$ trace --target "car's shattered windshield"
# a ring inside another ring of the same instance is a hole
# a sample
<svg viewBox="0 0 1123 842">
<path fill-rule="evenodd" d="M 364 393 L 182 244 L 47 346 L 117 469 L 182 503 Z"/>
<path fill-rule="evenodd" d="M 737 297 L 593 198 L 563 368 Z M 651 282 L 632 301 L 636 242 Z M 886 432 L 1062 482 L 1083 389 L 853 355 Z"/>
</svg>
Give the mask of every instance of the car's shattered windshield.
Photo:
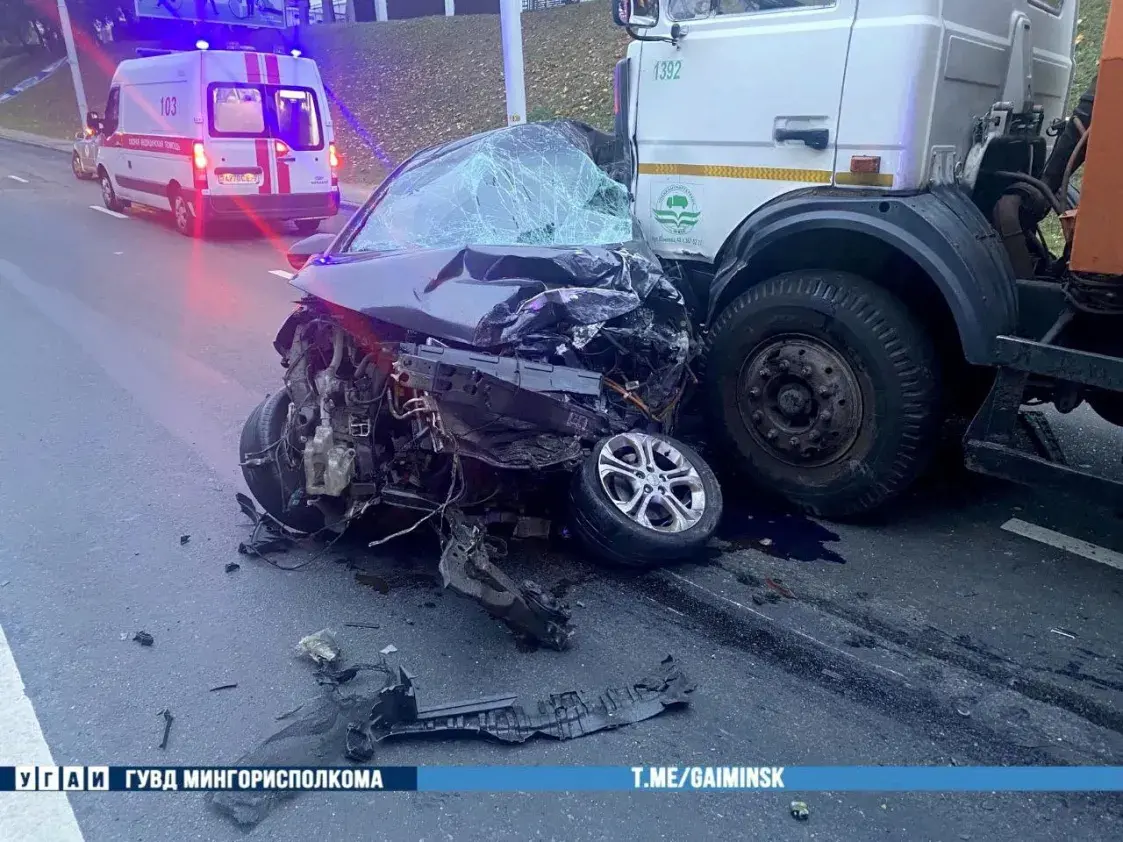
<svg viewBox="0 0 1123 842">
<path fill-rule="evenodd" d="M 627 242 L 635 237 L 627 190 L 596 165 L 592 138 L 572 124 L 557 122 L 531 124 L 493 131 L 425 153 L 406 166 L 385 186 L 382 195 L 344 250 L 348 252 L 394 251 L 482 245 L 592 246 Z"/>
</svg>

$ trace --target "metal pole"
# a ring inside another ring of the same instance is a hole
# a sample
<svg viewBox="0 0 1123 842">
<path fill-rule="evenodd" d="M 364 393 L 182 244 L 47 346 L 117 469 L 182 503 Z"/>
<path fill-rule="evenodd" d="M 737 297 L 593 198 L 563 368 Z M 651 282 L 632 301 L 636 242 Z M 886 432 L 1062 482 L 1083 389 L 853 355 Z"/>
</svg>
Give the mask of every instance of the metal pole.
<svg viewBox="0 0 1123 842">
<path fill-rule="evenodd" d="M 524 75 L 522 31 L 521 26 L 522 0 L 500 0 L 501 31 L 508 126 L 526 123 L 526 101 Z"/>
<path fill-rule="evenodd" d="M 66 0 L 58 0 L 57 4 L 60 18 L 60 25 L 64 39 L 79 111 L 79 126 L 85 126 L 88 109 L 86 97 L 79 67 L 78 58 L 72 31 Z"/>
</svg>

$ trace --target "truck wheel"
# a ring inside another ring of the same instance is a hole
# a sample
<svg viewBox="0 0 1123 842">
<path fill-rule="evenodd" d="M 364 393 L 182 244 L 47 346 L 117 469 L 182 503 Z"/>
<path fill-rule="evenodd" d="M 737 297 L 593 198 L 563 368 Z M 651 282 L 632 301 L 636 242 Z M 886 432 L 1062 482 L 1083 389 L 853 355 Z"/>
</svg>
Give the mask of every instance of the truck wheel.
<svg viewBox="0 0 1123 842">
<path fill-rule="evenodd" d="M 181 192 L 176 191 L 172 194 L 171 203 L 175 227 L 178 232 L 187 237 L 202 237 L 204 233 L 204 221 L 201 215 L 197 213 L 192 203 L 185 198 Z"/>
<path fill-rule="evenodd" d="M 126 206 L 116 195 L 110 176 L 103 170 L 100 175 L 101 192 L 104 206 L 109 210 L 119 214 L 124 210 Z"/>
<path fill-rule="evenodd" d="M 606 561 L 620 566 L 643 568 L 693 557 L 703 549 L 719 525 L 723 504 L 721 489 L 714 472 L 692 448 L 665 435 L 630 432 L 601 439 L 574 476 L 570 490 L 571 524 L 575 535 L 590 551 Z"/>
<path fill-rule="evenodd" d="M 298 234 L 305 236 L 309 236 L 317 232 L 321 226 L 322 220 L 318 219 L 300 219 L 294 221 L 294 226 Z"/>
<path fill-rule="evenodd" d="M 287 526 L 303 532 L 314 532 L 324 527 L 323 515 L 318 508 L 301 504 L 290 508 L 288 504 L 294 492 L 304 487 L 304 476 L 300 454 L 293 454 L 282 439 L 285 432 L 290 399 L 286 391 L 282 390 L 263 400 L 245 421 L 239 445 L 239 458 L 246 483 L 253 495 L 266 512 Z M 247 466 L 245 462 L 263 458 L 262 464 Z"/>
<path fill-rule="evenodd" d="M 935 448 L 941 415 L 938 362 L 930 337 L 894 296 L 863 277 L 843 272 L 803 271 L 780 275 L 756 285 L 729 304 L 713 323 L 707 351 L 708 403 L 714 425 L 750 483 L 782 495 L 811 515 L 841 518 L 874 510 L 906 489 L 924 469 Z"/>
</svg>

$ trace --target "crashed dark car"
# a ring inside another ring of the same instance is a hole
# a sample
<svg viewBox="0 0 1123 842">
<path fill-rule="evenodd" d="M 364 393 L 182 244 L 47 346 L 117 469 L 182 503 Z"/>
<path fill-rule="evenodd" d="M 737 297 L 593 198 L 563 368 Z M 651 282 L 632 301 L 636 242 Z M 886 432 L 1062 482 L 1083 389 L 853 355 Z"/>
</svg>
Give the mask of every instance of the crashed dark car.
<svg viewBox="0 0 1123 842">
<path fill-rule="evenodd" d="M 713 472 L 694 449 L 670 436 L 694 379 L 689 366 L 698 349 L 681 293 L 642 239 L 623 185 L 612 178 L 614 139 L 582 124 L 562 121 L 501 129 L 420 152 L 393 173 L 339 234 L 314 236 L 293 246 L 289 259 L 302 267 L 292 284 L 305 295 L 274 341 L 285 369 L 284 386 L 255 409 L 243 428 L 240 459 L 248 486 L 268 514 L 299 532 L 342 532 L 355 519 L 391 509 L 415 509 L 412 528 L 427 522 L 442 535 L 441 573 L 447 586 L 468 595 L 526 634 L 562 649 L 570 633 L 566 609 L 530 583 L 516 587 L 490 559 L 495 524 L 512 523 L 516 537 L 546 536 L 549 522 L 569 530 L 593 555 L 618 564 L 643 567 L 692 556 L 710 539 L 721 515 L 722 496 Z"/>
</svg>

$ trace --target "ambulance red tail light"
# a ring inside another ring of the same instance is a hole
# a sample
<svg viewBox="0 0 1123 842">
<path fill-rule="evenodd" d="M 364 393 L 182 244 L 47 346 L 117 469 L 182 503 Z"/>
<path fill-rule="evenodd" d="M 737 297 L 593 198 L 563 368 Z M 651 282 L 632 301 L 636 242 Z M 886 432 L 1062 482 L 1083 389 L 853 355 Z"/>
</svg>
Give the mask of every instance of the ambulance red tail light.
<svg viewBox="0 0 1123 842">
<path fill-rule="evenodd" d="M 284 142 L 277 139 L 274 144 L 275 152 L 278 157 L 284 157 L 288 155 L 290 151 L 290 147 Z"/>
<path fill-rule="evenodd" d="M 205 187 L 207 184 L 207 171 L 208 161 L 203 142 L 196 142 L 193 144 L 192 155 L 194 174 L 194 179 L 197 186 Z"/>
<path fill-rule="evenodd" d="M 341 166 L 341 160 L 334 142 L 329 144 L 328 151 L 329 163 L 331 171 L 331 182 L 333 186 L 338 185 L 338 171 Z"/>
</svg>

